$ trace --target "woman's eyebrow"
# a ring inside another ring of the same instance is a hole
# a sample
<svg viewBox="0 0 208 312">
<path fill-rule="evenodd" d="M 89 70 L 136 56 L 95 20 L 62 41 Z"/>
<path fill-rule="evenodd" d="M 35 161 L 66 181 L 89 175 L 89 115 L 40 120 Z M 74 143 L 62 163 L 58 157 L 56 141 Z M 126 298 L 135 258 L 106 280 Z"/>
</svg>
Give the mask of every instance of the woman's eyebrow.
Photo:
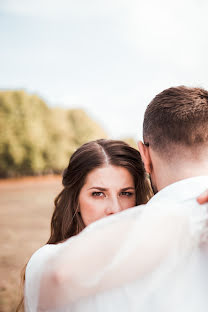
<svg viewBox="0 0 208 312">
<path fill-rule="evenodd" d="M 130 189 L 135 190 L 135 187 L 128 187 L 120 189 L 123 191 L 130 190 Z"/>
<path fill-rule="evenodd" d="M 101 191 L 106 191 L 107 189 L 102 187 L 96 186 L 94 186 L 90 188 L 87 190 L 93 189 L 97 189 Z"/>
<path fill-rule="evenodd" d="M 97 189 L 101 191 L 106 191 L 109 189 L 98 186 L 94 186 L 90 188 L 87 190 L 93 189 Z M 135 190 L 135 188 L 131 186 L 129 187 L 121 188 L 122 191 L 131 190 L 129 189 L 134 190 Z"/>
</svg>

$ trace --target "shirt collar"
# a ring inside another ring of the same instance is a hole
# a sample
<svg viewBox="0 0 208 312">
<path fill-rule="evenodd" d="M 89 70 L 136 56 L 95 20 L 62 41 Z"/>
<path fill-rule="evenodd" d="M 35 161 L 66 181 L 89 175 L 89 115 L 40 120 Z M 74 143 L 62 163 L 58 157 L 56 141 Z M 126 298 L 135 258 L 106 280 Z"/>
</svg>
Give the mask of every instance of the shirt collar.
<svg viewBox="0 0 208 312">
<path fill-rule="evenodd" d="M 184 200 L 195 198 L 201 194 L 199 193 L 201 193 L 208 188 L 208 176 L 196 176 L 198 177 L 194 177 L 186 179 L 181 180 L 167 186 L 160 191 L 152 197 L 148 203 L 155 203 L 158 201 L 163 201 L 180 202 Z"/>
</svg>

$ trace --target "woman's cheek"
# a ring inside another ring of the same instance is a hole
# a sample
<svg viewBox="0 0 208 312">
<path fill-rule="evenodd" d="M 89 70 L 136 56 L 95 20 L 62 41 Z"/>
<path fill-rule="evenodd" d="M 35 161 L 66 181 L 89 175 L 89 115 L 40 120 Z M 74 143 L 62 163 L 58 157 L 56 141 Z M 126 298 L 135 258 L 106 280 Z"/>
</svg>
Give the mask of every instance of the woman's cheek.
<svg viewBox="0 0 208 312">
<path fill-rule="evenodd" d="M 91 199 L 87 200 L 83 203 L 82 207 L 80 207 L 82 218 L 86 226 L 93 222 L 105 216 L 103 205 L 99 200 Z"/>
<path fill-rule="evenodd" d="M 126 209 L 136 206 L 136 198 L 134 197 L 130 197 L 132 198 L 125 198 L 127 199 L 123 201 L 123 209 Z"/>
</svg>

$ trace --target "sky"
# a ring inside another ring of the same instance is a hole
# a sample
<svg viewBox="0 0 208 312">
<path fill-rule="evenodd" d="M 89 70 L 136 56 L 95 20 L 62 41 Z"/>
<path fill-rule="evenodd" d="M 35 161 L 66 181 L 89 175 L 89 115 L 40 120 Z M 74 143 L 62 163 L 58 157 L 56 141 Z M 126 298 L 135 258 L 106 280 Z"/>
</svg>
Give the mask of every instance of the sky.
<svg viewBox="0 0 208 312">
<path fill-rule="evenodd" d="M 121 138 L 132 137 L 137 140 L 142 138 L 142 122 L 146 106 L 156 94 L 171 86 L 185 85 L 208 88 L 208 1 L 204 0 L 148 0 L 75 0 L 0 0 L 0 89 L 23 89 L 30 93 L 36 93 L 44 99 L 49 106 L 58 106 L 66 108 L 82 108 L 104 128 L 111 138 Z"/>
</svg>

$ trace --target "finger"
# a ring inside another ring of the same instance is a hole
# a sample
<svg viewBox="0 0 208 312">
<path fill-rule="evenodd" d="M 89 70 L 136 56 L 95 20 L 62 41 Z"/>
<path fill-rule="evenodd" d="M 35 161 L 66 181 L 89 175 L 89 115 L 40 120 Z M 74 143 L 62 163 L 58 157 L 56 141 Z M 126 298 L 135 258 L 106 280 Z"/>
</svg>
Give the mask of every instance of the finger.
<svg viewBox="0 0 208 312">
<path fill-rule="evenodd" d="M 197 199 L 197 201 L 199 204 L 203 204 L 207 202 L 208 202 L 208 189 L 200 195 Z"/>
</svg>

